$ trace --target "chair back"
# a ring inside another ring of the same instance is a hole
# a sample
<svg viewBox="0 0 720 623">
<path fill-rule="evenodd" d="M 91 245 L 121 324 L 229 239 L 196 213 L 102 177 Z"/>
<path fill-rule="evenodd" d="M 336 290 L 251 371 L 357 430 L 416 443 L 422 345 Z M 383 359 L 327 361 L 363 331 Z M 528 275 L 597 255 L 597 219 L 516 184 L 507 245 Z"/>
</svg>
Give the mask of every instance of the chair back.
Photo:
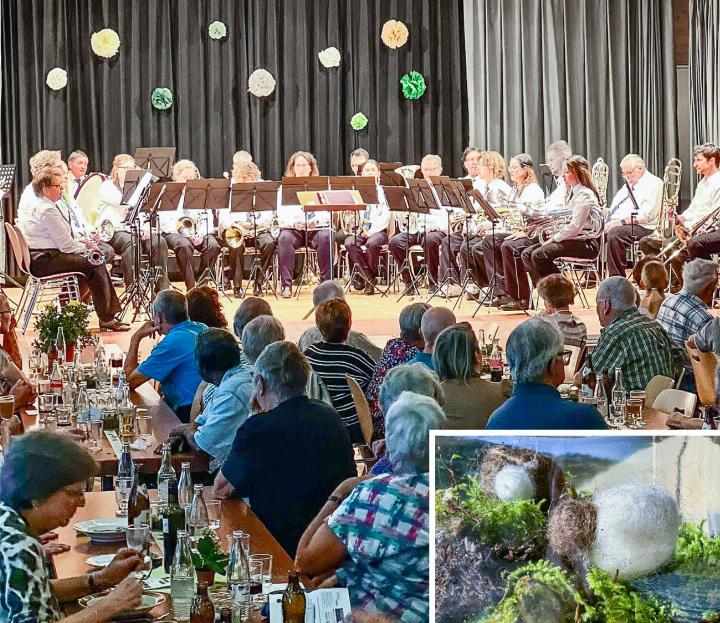
<svg viewBox="0 0 720 623">
<path fill-rule="evenodd" d="M 672 388 L 674 384 L 674 380 L 672 378 L 661 375 L 655 375 L 648 383 L 645 389 L 645 405 L 652 407 L 659 394 L 664 390 Z"/>
<path fill-rule="evenodd" d="M 717 399 L 717 388 L 716 373 L 718 364 L 716 356 L 712 353 L 707 353 L 701 352 L 697 349 L 691 348 L 686 344 L 686 348 L 692 367 L 695 379 L 697 394 L 701 405 L 706 406 L 715 406 Z"/>
<path fill-rule="evenodd" d="M 19 230 L 16 229 L 11 223 L 5 222 L 5 231 L 9 240 L 17 266 L 24 273 L 29 273 L 29 266 L 26 265 L 22 247 L 18 235 Z"/>
<path fill-rule="evenodd" d="M 666 389 L 660 392 L 655 400 L 652 404 L 653 409 L 672 415 L 678 411 L 687 416 L 693 417 L 697 400 L 697 396 L 691 393 L 671 388 L 672 389 Z"/>
<path fill-rule="evenodd" d="M 347 374 L 345 376 L 349 387 L 365 441 L 367 446 L 370 447 L 373 431 L 372 418 L 370 412 L 370 408 L 367 399 L 364 394 L 361 387 L 354 378 Z"/>
<path fill-rule="evenodd" d="M 29 248 L 25 238 L 22 232 L 17 226 L 13 226 L 14 231 L 17 238 L 22 251 L 23 260 L 26 270 L 30 275 L 31 271 L 31 261 Z"/>
<path fill-rule="evenodd" d="M 565 383 L 573 383 L 575 378 L 582 349 L 577 346 L 566 346 L 564 349 L 570 351 L 571 355 L 568 363 L 565 367 Z"/>
<path fill-rule="evenodd" d="M 396 220 L 394 213 L 392 213 L 388 222 L 387 232 L 388 240 L 396 233 L 396 229 L 397 225 Z"/>
</svg>

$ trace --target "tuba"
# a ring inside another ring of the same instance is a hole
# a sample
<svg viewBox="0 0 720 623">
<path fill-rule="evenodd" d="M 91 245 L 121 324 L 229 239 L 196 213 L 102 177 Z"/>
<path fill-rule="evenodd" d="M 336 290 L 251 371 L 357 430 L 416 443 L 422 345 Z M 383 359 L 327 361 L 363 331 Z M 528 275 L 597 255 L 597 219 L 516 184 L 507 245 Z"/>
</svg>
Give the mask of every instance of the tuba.
<svg viewBox="0 0 720 623">
<path fill-rule="evenodd" d="M 591 168 L 591 177 L 600 197 L 600 207 L 601 211 L 605 209 L 607 205 L 607 189 L 609 168 L 602 158 L 598 158 Z"/>
</svg>

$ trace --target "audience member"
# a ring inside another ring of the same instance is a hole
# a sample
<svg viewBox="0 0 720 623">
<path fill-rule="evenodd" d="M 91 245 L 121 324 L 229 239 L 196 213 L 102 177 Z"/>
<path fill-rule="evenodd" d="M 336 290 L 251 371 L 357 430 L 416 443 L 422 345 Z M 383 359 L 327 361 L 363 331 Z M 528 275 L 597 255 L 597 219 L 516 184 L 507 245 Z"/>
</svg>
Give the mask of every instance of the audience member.
<svg viewBox="0 0 720 623">
<path fill-rule="evenodd" d="M 460 323 L 443 330 L 436 340 L 433 355 L 433 366 L 441 382 L 445 397 L 445 412 L 447 416 L 446 428 L 455 429 L 481 429 L 485 427 L 491 414 L 505 402 L 500 385 L 480 378 L 482 367 L 482 357 L 477 339 L 469 323 Z"/>
<path fill-rule="evenodd" d="M 456 323 L 456 318 L 454 313 L 450 309 L 443 307 L 428 308 L 422 317 L 421 324 L 421 332 L 424 344 L 423 350 L 418 352 L 410 362 L 413 363 L 421 363 L 434 370 L 433 365 L 432 354 L 437 336 L 446 328 Z"/>
<path fill-rule="evenodd" d="M 99 570 L 72 578 L 51 579 L 51 570 L 45 560 L 39 536 L 69 524 L 77 509 L 85 505 L 84 493 L 86 480 L 96 474 L 97 466 L 87 450 L 65 436 L 45 431 L 34 431 L 15 438 L 5 455 L 0 474 L 0 619 L 7 622 L 109 621 L 117 614 L 140 603 L 143 585 L 129 574 L 142 562 L 136 552 L 124 548 L 119 550 L 109 565 Z M 81 597 L 115 587 L 94 602 L 90 619 L 76 615 L 66 618 L 61 608 L 61 603 L 74 601 Z"/>
<path fill-rule="evenodd" d="M 399 316 L 400 337 L 389 339 L 376 365 L 366 393 L 372 419 L 375 439 L 384 437 L 384 415 L 379 405 L 378 398 L 378 392 L 388 371 L 394 367 L 408 362 L 414 358 L 418 351 L 423 349 L 424 343 L 420 330 L 422 315 L 431 307 L 425 303 L 414 303 L 404 307 Z"/>
<path fill-rule="evenodd" d="M 260 315 L 250 321 L 243 330 L 241 337 L 244 348 L 245 357 L 250 366 L 254 366 L 256 361 L 265 348 L 269 345 L 273 343 L 285 340 L 285 332 L 283 327 L 279 320 L 272 316 L 268 315 Z"/>
<path fill-rule="evenodd" d="M 678 293 L 665 299 L 658 311 L 656 320 L 665 331 L 682 355 L 685 363 L 685 372 L 680 389 L 694 393 L 696 389 L 693 370 L 685 352 L 685 343 L 689 336 L 696 333 L 706 324 L 712 320 L 708 307 L 712 302 L 718 279 L 718 271 L 715 262 L 705 259 L 697 258 L 685 264 L 683 271 L 683 287 Z"/>
<path fill-rule="evenodd" d="M 313 577 L 335 572 L 339 585 L 349 588 L 352 608 L 365 609 L 396 617 L 400 620 L 417 622 L 429 620 L 429 458 L 430 452 L 429 431 L 443 427 L 444 415 L 436 402 L 428 397 L 404 392 L 387 413 L 387 445 L 394 472 L 367 479 L 354 478 L 342 483 L 330 497 L 303 535 L 299 545 L 296 560 L 301 571 Z"/>
<path fill-rule="evenodd" d="M 559 274 L 551 274 L 540 280 L 537 287 L 539 296 L 543 299 L 545 310 L 537 315 L 550 319 L 557 323 L 564 337 L 565 346 L 584 347 L 587 337 L 587 326 L 571 312 L 569 308 L 575 301 L 575 287 L 569 279 Z"/>
<path fill-rule="evenodd" d="M 342 286 L 336 280 L 330 280 L 322 283 L 315 287 L 313 291 L 313 306 L 315 310 L 324 302 L 334 299 L 339 299 L 344 300 L 344 291 Z M 348 345 L 361 350 L 371 357 L 374 363 L 379 359 L 381 353 L 381 349 L 375 346 L 364 334 L 351 330 L 348 336 L 347 341 Z M 318 326 L 307 328 L 298 341 L 299 348 L 304 352 L 312 345 L 324 340 Z"/>
<path fill-rule="evenodd" d="M 200 285 L 192 288 L 186 293 L 189 319 L 193 321 L 200 322 L 211 328 L 219 328 L 223 329 L 227 328 L 228 324 L 223 312 L 219 297 L 218 290 L 208 285 Z"/>
<path fill-rule="evenodd" d="M 252 378 L 253 368 L 240 362 L 240 347 L 234 336 L 226 330 L 211 327 L 199 334 L 195 342 L 194 356 L 200 376 L 204 381 L 216 387 L 211 397 L 205 402 L 202 412 L 192 423 L 183 424 L 170 431 L 170 439 L 174 447 L 186 443 L 194 450 L 202 450 L 211 456 L 210 471 L 215 472 L 222 464 L 230 451 L 235 434 L 250 413 L 253 389 Z"/>
<path fill-rule="evenodd" d="M 242 340 L 242 334 L 245 327 L 250 321 L 259 316 L 264 315 L 273 316 L 272 308 L 267 301 L 259 297 L 247 297 L 240 305 L 235 313 L 233 321 L 233 330 L 238 340 Z"/>
<path fill-rule="evenodd" d="M 652 320 L 656 319 L 660 307 L 665 299 L 665 294 L 669 286 L 669 274 L 660 260 L 652 260 L 644 264 L 641 274 L 641 282 L 645 291 L 645 296 L 642 297 L 638 308 L 641 313 Z"/>
<path fill-rule="evenodd" d="M 182 422 L 188 422 L 193 399 L 201 380 L 193 354 L 197 335 L 208 327 L 201 323 L 188 320 L 187 299 L 181 292 L 171 289 L 165 289 L 157 294 L 153 304 L 154 319 L 146 322 L 132 335 L 124 365 L 125 375 L 130 388 L 134 389 L 151 379 L 158 380 L 164 400 L 176 414 Z M 148 358 L 138 365 L 139 346 L 142 340 L 156 333 L 166 336 L 153 347 Z"/>
<path fill-rule="evenodd" d="M 16 320 L 14 316 L 10 302 L 5 292 L 0 291 L 0 335 L 2 338 L 2 349 L 19 370 L 23 368 L 22 358 L 17 340 L 16 327 Z"/>
<path fill-rule="evenodd" d="M 607 424 L 594 406 L 561 399 L 557 387 L 565 380 L 564 348 L 562 335 L 557 325 L 542 318 L 532 318 L 522 323 L 513 330 L 507 341 L 506 352 L 511 375 L 515 383 L 511 397 L 493 413 L 488 422 L 487 429 L 551 429 L 556 430 L 607 429 Z"/>
<path fill-rule="evenodd" d="M 351 442 L 361 444 L 365 441 L 346 376 L 352 377 L 365 392 L 372 376 L 374 365 L 372 358 L 363 351 L 348 344 L 348 336 L 352 320 L 351 311 L 347 303 L 342 298 L 334 298 L 320 304 L 315 311 L 316 323 L 324 341 L 311 344 L 304 352 L 313 370 L 323 382 L 331 397 L 334 406 L 348 430 Z"/>
<path fill-rule="evenodd" d="M 720 358 L 720 318 L 713 317 L 710 322 L 705 323 L 704 325 L 696 334 L 689 336 L 687 343 L 691 348 L 695 348 L 703 352 L 711 352 Z M 718 366 L 716 373 L 716 408 L 720 407 L 720 366 Z"/>
<path fill-rule="evenodd" d="M 257 405 L 261 411 L 246 420 L 236 434 L 231 451 L 215 480 L 215 493 L 220 499 L 235 495 L 249 499 L 253 511 L 290 555 L 294 556 L 299 539 L 306 527 L 339 483 L 356 474 L 353 451 L 347 431 L 336 412 L 326 404 L 311 400 L 304 394 L 310 368 L 305 357 L 294 344 L 285 341 L 269 344 L 256 360 L 253 381 Z"/>
<path fill-rule="evenodd" d="M 6 351 L 0 350 L 0 390 L 3 395 L 13 394 L 15 408 L 32 404 L 37 396 L 32 383 L 25 375 L 10 359 Z"/>
<path fill-rule="evenodd" d="M 613 275 L 599 284 L 597 295 L 597 312 L 602 328 L 598 343 L 590 357 L 591 367 L 597 376 L 606 371 L 613 379 L 617 368 L 621 368 L 624 390 L 644 390 L 652 377 L 662 375 L 675 378 L 673 344 L 665 330 L 657 323 L 640 314 L 637 308 L 637 292 L 626 278 Z"/>
</svg>

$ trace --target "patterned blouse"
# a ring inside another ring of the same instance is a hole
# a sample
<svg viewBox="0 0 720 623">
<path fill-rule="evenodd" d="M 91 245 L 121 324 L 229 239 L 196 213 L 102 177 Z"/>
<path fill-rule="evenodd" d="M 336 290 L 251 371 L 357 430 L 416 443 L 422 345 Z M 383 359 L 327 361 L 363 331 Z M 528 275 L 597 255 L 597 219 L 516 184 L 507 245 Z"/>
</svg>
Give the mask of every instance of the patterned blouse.
<svg viewBox="0 0 720 623">
<path fill-rule="evenodd" d="M 385 418 L 379 404 L 379 390 L 389 370 L 399 365 L 407 363 L 414 358 L 419 350 L 401 338 L 395 338 L 388 341 L 377 363 L 372 377 L 366 392 L 372 418 L 374 431 L 373 439 L 381 439 L 385 437 Z"/>
<path fill-rule="evenodd" d="M 44 623 L 60 620 L 63 616 L 56 598 L 52 590 L 40 543 L 29 534 L 27 524 L 21 515 L 12 508 L 0 502 L 0 621 L 8 623 Z"/>
<path fill-rule="evenodd" d="M 351 606 L 394 616 L 407 623 L 427 622 L 429 614 L 429 473 L 416 475 L 382 475 L 360 483 L 328 519 L 328 525 L 346 547 L 350 560 L 336 572 L 339 582 L 350 590 Z"/>
</svg>

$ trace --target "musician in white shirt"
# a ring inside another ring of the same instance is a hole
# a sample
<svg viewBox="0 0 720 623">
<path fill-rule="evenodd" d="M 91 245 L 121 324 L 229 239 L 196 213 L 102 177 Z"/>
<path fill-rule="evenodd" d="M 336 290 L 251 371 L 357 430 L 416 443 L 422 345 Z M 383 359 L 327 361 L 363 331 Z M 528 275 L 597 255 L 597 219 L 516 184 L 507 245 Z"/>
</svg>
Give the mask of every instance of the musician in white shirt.
<svg viewBox="0 0 720 623">
<path fill-rule="evenodd" d="M 606 235 L 608 270 L 610 276 L 626 276 L 626 256 L 628 247 L 639 239 L 652 234 L 657 226 L 662 202 L 663 180 L 648 171 L 642 158 L 635 154 L 628 154 L 621 160 L 620 167 L 625 182 L 615 195 L 609 208 L 604 230 Z M 638 207 L 632 201 L 633 196 Z M 632 198 L 628 186 L 632 191 Z"/>
<path fill-rule="evenodd" d="M 368 159 L 362 167 L 362 175 L 375 177 L 377 183 L 378 203 L 367 205 L 365 211 L 359 215 L 356 231 L 348 234 L 344 241 L 351 272 L 356 264 L 364 282 L 364 294 L 369 295 L 374 294 L 377 281 L 377 274 L 382 246 L 388 243 L 387 230 L 391 215 L 382 188 L 379 184 L 380 171 L 376 160 Z"/>
<path fill-rule="evenodd" d="M 214 235 L 216 229 L 212 210 L 185 210 L 184 205 L 185 190 L 175 211 L 159 211 L 159 218 L 160 226 L 168 247 L 174 251 L 178 267 L 188 290 L 195 286 L 195 275 L 193 269 L 193 256 L 194 250 L 198 250 L 201 256 L 199 271 L 200 276 L 207 269 L 214 270 L 217 259 L 221 252 L 220 243 Z M 196 166 L 191 160 L 178 160 L 173 167 L 172 174 L 173 181 L 185 183 L 189 181 L 199 179 L 200 175 Z M 190 217 L 195 223 L 194 234 L 186 235 L 178 231 L 178 222 L 185 217 Z"/>
<path fill-rule="evenodd" d="M 306 213 L 300 204 L 283 205 L 281 200 L 282 196 L 282 189 L 280 189 L 277 216 L 281 230 L 277 243 L 279 268 L 281 283 L 281 297 L 290 299 L 295 263 L 295 251 L 302 246 L 307 246 L 316 250 L 318 263 L 321 274 L 321 282 L 331 279 L 330 252 L 330 223 L 331 213 L 327 211 L 311 211 Z M 284 175 L 288 177 L 300 177 L 319 176 L 318 162 L 310 152 L 298 151 L 293 154 L 288 161 Z"/>
<path fill-rule="evenodd" d="M 60 201 L 65 185 L 65 181 L 61 167 L 44 167 L 33 177 L 33 187 L 40 200 L 32 209 L 21 228 L 30 250 L 32 275 L 44 276 L 67 272 L 78 272 L 85 275 L 99 321 L 101 329 L 116 331 L 126 331 L 130 328 L 116 317 L 120 310 L 120 304 L 104 262 L 99 265 L 91 264 L 87 256 L 88 250 L 93 248 L 93 244 L 89 241 L 82 242 L 75 237 L 71 223 L 71 216 L 65 205 Z"/>
<path fill-rule="evenodd" d="M 501 251 L 505 291 L 511 300 L 501 306 L 503 310 L 511 310 L 527 309 L 530 297 L 530 288 L 521 255 L 524 250 L 538 242 L 536 237 L 529 238 L 524 231 L 509 235 L 501 244 Z M 556 187 L 550 194 L 541 208 L 530 212 L 555 211 L 564 207 L 566 186 L 562 177 L 565 160 L 572 156 L 571 146 L 565 140 L 558 140 L 549 145 L 546 149 L 546 162 L 555 181 Z"/>
<path fill-rule="evenodd" d="M 45 167 L 56 167 L 61 166 L 62 159 L 60 151 L 48 150 L 41 150 L 32 156 L 29 160 L 29 166 L 32 179 Z M 19 200 L 16 218 L 16 225 L 22 228 L 22 223 L 31 212 L 34 206 L 40 203 L 42 199 L 36 194 L 31 181 L 26 185 L 22 192 Z"/>
<path fill-rule="evenodd" d="M 363 168 L 369 159 L 369 155 L 368 151 L 363 148 L 357 148 L 351 153 L 350 158 L 350 166 L 351 170 L 354 175 L 361 175 L 363 171 Z"/>
<path fill-rule="evenodd" d="M 233 282 L 234 294 L 236 298 L 243 298 L 244 292 L 242 288 L 245 252 L 246 246 L 251 246 L 258 250 L 261 267 L 260 273 L 256 273 L 253 290 L 255 296 L 262 296 L 262 285 L 265 279 L 265 274 L 272 261 L 276 246 L 275 240 L 270 233 L 274 215 L 272 211 L 234 212 L 228 207 L 218 211 L 219 224 L 223 237 L 224 246 L 224 231 L 231 226 L 241 227 L 245 233 L 242 246 L 229 249 L 229 264 Z M 234 164 L 233 171 L 233 178 L 237 183 L 244 182 L 248 183 L 260 181 L 261 174 L 256 164 L 251 161 Z"/>
<path fill-rule="evenodd" d="M 86 177 L 89 164 L 89 159 L 86 153 L 80 150 L 75 150 L 68 156 L 67 165 L 69 170 L 68 191 L 73 198 L 76 196 L 79 186 Z"/>
<path fill-rule="evenodd" d="M 132 238 L 129 225 L 125 223 L 129 206 L 122 203 L 122 191 L 127 171 L 140 169 L 130 154 L 117 154 L 114 159 L 110 175 L 98 188 L 98 215 L 95 223 L 96 227 L 106 221 L 110 222 L 114 229 L 113 235 L 108 242 L 113 251 L 121 256 L 121 270 L 126 289 L 132 284 L 134 276 L 133 265 L 135 253 L 132 243 Z M 144 253 L 149 254 L 152 246 L 152 266 L 161 268 L 161 275 L 155 285 L 156 292 L 171 286 L 167 276 L 167 267 L 168 247 L 164 238 L 154 234 L 150 242 L 150 230 L 145 222 L 141 226 L 141 242 Z M 144 219 L 144 213 L 137 217 Z"/>
</svg>

